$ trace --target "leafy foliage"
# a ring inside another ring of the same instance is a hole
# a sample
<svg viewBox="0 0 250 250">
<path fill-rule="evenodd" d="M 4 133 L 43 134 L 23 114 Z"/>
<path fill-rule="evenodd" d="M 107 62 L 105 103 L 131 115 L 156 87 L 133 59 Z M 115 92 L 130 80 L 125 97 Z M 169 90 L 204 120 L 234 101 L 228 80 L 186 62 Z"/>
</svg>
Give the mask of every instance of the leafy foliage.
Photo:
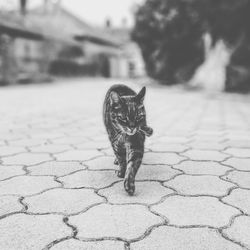
<svg viewBox="0 0 250 250">
<path fill-rule="evenodd" d="M 215 43 L 219 39 L 223 39 L 228 43 L 232 45 L 244 34 L 249 32 L 249 25 L 250 17 L 249 13 L 250 7 L 250 0 L 196 0 L 196 8 L 199 13 L 200 19 L 203 25 L 212 36 Z"/>
<path fill-rule="evenodd" d="M 203 60 L 203 46 L 202 37 L 205 32 L 209 32 L 212 36 L 214 44 L 219 39 L 224 39 L 229 46 L 240 46 L 249 41 L 250 27 L 250 0 L 147 0 L 144 4 L 137 9 L 136 16 L 136 23 L 132 35 L 133 39 L 140 45 L 146 64 L 147 70 L 150 76 L 162 80 L 166 83 L 173 83 L 182 80 L 187 80 L 190 78 L 197 67 Z"/>
<path fill-rule="evenodd" d="M 184 80 L 192 75 L 193 71 L 201 62 L 203 58 L 202 51 L 203 50 L 201 41 L 202 31 L 202 27 L 199 21 L 198 14 L 193 7 L 192 1 L 180 0 L 147 0 L 145 4 L 138 9 L 136 16 L 136 24 L 132 35 L 135 41 L 137 41 L 141 48 L 146 64 L 147 70 L 150 76 L 163 80 L 168 83 Z"/>
</svg>

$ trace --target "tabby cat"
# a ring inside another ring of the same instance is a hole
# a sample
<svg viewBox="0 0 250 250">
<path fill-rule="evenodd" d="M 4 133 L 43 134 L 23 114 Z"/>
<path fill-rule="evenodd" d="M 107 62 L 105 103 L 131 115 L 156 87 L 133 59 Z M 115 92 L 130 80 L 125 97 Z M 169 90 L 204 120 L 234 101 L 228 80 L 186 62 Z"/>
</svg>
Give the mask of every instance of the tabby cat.
<svg viewBox="0 0 250 250">
<path fill-rule="evenodd" d="M 117 173 L 118 177 L 124 178 L 124 188 L 129 195 L 133 195 L 135 190 L 135 176 L 141 164 L 144 152 L 144 148 L 145 136 L 151 136 L 153 132 L 152 128 L 148 127 L 146 123 L 146 115 L 143 102 L 146 91 L 144 86 L 137 95 L 132 89 L 124 85 L 113 85 L 108 91 L 105 98 L 103 109 L 103 116 L 106 129 L 116 158 L 115 163 L 119 165 L 119 169 Z"/>
</svg>

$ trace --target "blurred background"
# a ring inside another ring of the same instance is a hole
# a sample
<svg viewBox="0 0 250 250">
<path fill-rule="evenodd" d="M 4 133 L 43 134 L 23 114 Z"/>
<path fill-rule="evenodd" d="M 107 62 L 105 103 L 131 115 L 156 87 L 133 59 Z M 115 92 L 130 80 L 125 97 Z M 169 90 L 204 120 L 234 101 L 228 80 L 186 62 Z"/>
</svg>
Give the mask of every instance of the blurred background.
<svg viewBox="0 0 250 250">
<path fill-rule="evenodd" d="M 187 87 L 197 89 L 201 88 L 205 90 L 246 92 L 250 90 L 250 0 L 125 0 L 121 1 L 113 0 L 80 0 L 65 1 L 59 0 L 0 0 L 0 84 L 5 85 L 53 81 L 58 78 L 75 77 L 100 77 L 122 79 L 151 79 L 155 82 L 166 85 L 181 84 Z"/>
</svg>

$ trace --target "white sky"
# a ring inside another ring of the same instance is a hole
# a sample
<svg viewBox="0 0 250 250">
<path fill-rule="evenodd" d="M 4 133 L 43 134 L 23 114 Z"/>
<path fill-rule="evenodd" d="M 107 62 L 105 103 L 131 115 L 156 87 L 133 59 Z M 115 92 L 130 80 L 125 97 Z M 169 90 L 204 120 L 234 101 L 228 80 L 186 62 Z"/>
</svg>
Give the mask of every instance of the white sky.
<svg viewBox="0 0 250 250">
<path fill-rule="evenodd" d="M 133 6 L 138 3 L 142 2 L 142 0 L 63 0 L 62 2 L 64 6 L 65 6 L 70 10 L 79 16 L 83 18 L 93 24 L 103 25 L 106 19 L 110 18 L 115 26 L 121 25 L 123 18 L 126 18 L 129 24 L 133 24 L 133 18 L 132 14 Z"/>
<path fill-rule="evenodd" d="M 120 26 L 123 18 L 126 18 L 129 25 L 133 24 L 133 18 L 132 11 L 134 6 L 139 3 L 141 3 L 145 0 L 61 0 L 61 2 L 66 8 L 79 17 L 91 24 L 98 25 L 104 25 L 106 19 L 109 18 L 111 19 L 114 26 Z M 2 5 L 18 4 L 19 0 L 0 0 L 0 9 Z M 44 0 L 28 0 L 28 6 L 31 7 L 43 3 Z M 56 0 L 49 0 L 54 2 L 58 0 Z"/>
</svg>

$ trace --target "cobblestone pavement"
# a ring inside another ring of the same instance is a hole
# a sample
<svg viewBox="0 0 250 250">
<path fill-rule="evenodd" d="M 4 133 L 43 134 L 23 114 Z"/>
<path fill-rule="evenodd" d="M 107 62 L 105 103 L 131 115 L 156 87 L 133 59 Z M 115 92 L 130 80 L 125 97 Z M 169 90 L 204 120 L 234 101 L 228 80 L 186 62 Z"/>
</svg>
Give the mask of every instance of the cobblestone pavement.
<svg viewBox="0 0 250 250">
<path fill-rule="evenodd" d="M 0 161 L 0 250 L 16 249 L 20 250 L 41 249 L 60 250 L 64 249 L 139 250 L 227 250 L 250 249 L 250 96 L 227 94 L 217 96 L 196 92 L 190 92 L 179 89 L 148 86 L 146 101 L 149 125 L 153 127 L 155 132 L 153 136 L 147 140 L 144 162 L 137 175 L 136 192 L 133 197 L 128 196 L 123 188 L 122 180 L 118 179 L 115 173 L 114 158 L 103 126 L 101 112 L 104 95 L 108 88 L 114 81 L 81 79 L 54 84 L 15 86 L 0 89 L 0 96 Z M 138 91 L 140 86 L 131 85 Z"/>
</svg>

